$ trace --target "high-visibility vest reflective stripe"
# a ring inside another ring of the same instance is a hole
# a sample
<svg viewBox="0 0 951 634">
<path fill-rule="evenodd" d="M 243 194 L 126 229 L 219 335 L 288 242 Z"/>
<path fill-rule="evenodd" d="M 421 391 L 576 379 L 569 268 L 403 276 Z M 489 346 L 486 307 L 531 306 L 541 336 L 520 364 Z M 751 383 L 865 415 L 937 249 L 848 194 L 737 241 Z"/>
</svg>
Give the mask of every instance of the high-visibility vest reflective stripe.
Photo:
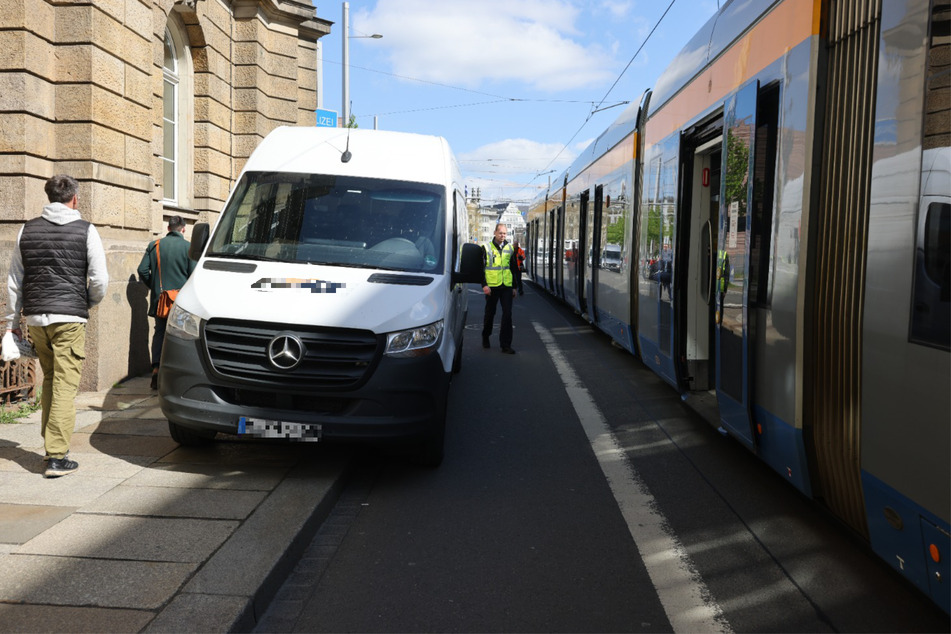
<svg viewBox="0 0 951 634">
<path fill-rule="evenodd" d="M 513 253 L 512 243 L 507 243 L 503 246 L 501 251 L 491 242 L 484 244 L 484 249 L 486 253 L 486 259 L 485 276 L 488 287 L 495 287 L 503 285 L 513 287 L 513 276 L 510 268 L 510 264 Z"/>
<path fill-rule="evenodd" d="M 729 272 L 727 269 L 729 258 L 728 254 L 726 250 L 719 250 L 718 253 L 717 269 L 716 274 L 718 290 L 721 294 L 726 292 L 729 279 Z"/>
</svg>

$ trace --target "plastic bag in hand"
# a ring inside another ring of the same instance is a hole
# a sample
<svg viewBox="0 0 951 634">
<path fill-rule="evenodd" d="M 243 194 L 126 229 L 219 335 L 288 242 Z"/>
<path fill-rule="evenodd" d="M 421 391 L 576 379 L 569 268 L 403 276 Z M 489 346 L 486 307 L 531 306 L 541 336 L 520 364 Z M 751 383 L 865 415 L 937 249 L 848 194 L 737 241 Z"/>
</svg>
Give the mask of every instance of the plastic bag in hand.
<svg viewBox="0 0 951 634">
<path fill-rule="evenodd" d="M 18 347 L 16 338 L 12 331 L 6 331 L 2 338 L 2 344 L 0 344 L 2 355 L 2 361 L 7 362 L 15 360 L 20 357 L 20 352 Z"/>
<path fill-rule="evenodd" d="M 35 348 L 32 343 L 25 338 L 19 338 L 14 336 L 15 341 L 21 357 L 31 358 L 37 358 L 37 354 Z"/>
<path fill-rule="evenodd" d="M 11 330 L 4 334 L 2 342 L 2 360 L 5 362 L 13 361 L 21 357 L 32 358 L 36 358 L 37 356 L 34 346 L 29 341 L 24 338 L 18 338 Z"/>
</svg>

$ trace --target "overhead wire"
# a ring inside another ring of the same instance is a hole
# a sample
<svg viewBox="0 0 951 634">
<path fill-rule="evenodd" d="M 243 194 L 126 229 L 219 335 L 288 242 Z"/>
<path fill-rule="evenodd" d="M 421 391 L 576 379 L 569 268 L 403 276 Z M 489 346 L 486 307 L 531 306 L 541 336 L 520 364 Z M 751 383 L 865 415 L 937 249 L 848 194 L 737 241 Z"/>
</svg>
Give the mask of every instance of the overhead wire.
<svg viewBox="0 0 951 634">
<path fill-rule="evenodd" d="M 552 172 L 552 166 L 577 137 L 596 113 L 618 106 L 629 104 L 631 101 L 622 101 L 603 107 L 608 97 L 615 88 L 644 48 L 677 0 L 670 0 L 669 4 L 623 69 L 601 99 L 597 102 L 582 100 L 544 99 L 534 99 L 510 97 L 463 87 L 357 66 L 350 66 L 353 68 L 407 80 L 496 98 L 494 100 L 441 106 L 436 106 L 368 115 L 365 116 L 383 116 L 455 108 L 469 107 L 499 103 L 515 103 L 519 102 L 532 103 L 586 103 L 591 105 L 591 109 L 583 122 L 567 142 L 562 145 L 562 149 L 550 160 L 544 169 L 539 171 L 522 189 L 528 188 L 541 175 Z M 342 65 L 342 63 L 331 60 L 323 60 L 327 63 Z"/>
<path fill-rule="evenodd" d="M 556 155 L 540 173 L 535 175 L 525 187 L 530 186 L 538 176 L 548 170 L 581 132 L 595 113 L 600 111 L 599 109 L 638 56 L 677 0 L 671 0 L 670 3 L 653 27 L 632 57 L 602 98 L 592 109 L 581 125 L 567 142 L 563 145 L 561 150 Z"/>
<path fill-rule="evenodd" d="M 506 102 L 517 103 L 543 103 L 590 104 L 593 109 L 603 104 L 603 99 L 597 106 L 594 101 L 584 100 L 554 99 L 526 98 L 506 96 L 424 79 L 358 66 L 351 65 L 350 68 L 388 76 L 400 79 L 492 97 L 496 100 L 426 108 L 369 114 L 363 116 L 384 116 L 432 110 L 483 105 Z M 341 65 L 342 63 L 331 60 L 324 60 L 325 63 Z M 607 107 L 612 107 L 625 104 L 629 102 L 620 102 Z"/>
</svg>

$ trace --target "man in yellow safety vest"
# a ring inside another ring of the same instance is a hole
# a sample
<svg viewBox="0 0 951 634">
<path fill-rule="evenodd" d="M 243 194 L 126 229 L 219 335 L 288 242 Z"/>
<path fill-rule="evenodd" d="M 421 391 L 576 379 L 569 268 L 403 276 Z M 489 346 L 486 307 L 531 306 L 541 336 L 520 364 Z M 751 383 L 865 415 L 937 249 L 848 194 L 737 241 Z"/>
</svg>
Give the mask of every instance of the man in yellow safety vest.
<svg viewBox="0 0 951 634">
<path fill-rule="evenodd" d="M 514 350 L 511 346 L 513 333 L 512 324 L 512 306 L 520 276 L 518 264 L 513 245 L 506 241 L 507 229 L 506 224 L 498 223 L 495 228 L 493 240 L 483 245 L 485 266 L 482 288 L 486 301 L 482 338 L 483 348 L 489 348 L 497 304 L 501 302 L 502 314 L 499 339 L 502 353 L 515 354 Z"/>
</svg>

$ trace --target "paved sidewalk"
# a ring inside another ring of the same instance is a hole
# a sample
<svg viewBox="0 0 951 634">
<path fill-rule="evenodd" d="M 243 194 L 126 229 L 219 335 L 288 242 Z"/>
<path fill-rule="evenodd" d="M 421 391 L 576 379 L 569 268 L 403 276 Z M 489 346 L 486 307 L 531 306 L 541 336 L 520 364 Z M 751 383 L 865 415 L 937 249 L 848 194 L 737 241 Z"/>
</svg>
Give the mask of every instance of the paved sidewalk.
<svg viewBox="0 0 951 634">
<path fill-rule="evenodd" d="M 309 443 L 281 444 L 226 439 L 201 449 L 179 447 L 170 437 L 148 377 L 132 379 L 105 393 L 81 393 L 77 399 L 77 422 L 69 456 L 81 465 L 77 472 L 60 478 L 45 479 L 39 411 L 8 426 L 0 423 L 0 632 L 217 632 L 250 630 L 333 504 L 342 486 L 347 456 Z"/>
</svg>

